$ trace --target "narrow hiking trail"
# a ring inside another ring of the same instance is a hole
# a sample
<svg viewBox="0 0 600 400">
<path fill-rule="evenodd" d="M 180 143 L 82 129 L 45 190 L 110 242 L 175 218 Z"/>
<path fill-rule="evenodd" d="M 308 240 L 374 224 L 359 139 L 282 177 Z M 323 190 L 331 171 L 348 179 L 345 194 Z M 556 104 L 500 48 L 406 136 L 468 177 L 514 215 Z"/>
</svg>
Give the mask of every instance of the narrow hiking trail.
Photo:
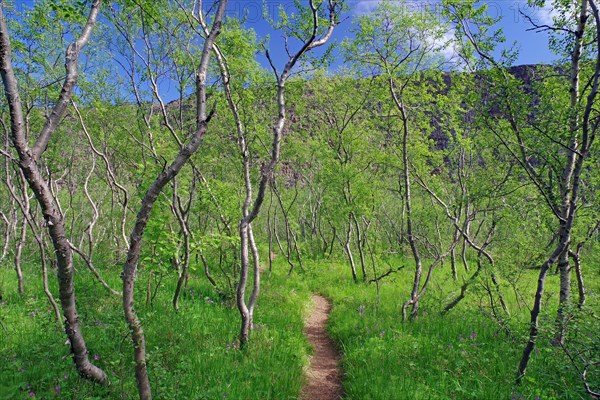
<svg viewBox="0 0 600 400">
<path fill-rule="evenodd" d="M 339 365 L 340 361 L 340 356 L 333 342 L 326 332 L 326 326 L 331 308 L 330 302 L 325 298 L 319 295 L 313 295 L 314 308 L 306 322 L 304 329 L 305 334 L 310 343 L 313 347 L 313 353 L 307 373 L 307 382 L 302 390 L 300 400 L 336 400 L 341 399 L 343 394 L 342 385 L 342 373 Z"/>
</svg>

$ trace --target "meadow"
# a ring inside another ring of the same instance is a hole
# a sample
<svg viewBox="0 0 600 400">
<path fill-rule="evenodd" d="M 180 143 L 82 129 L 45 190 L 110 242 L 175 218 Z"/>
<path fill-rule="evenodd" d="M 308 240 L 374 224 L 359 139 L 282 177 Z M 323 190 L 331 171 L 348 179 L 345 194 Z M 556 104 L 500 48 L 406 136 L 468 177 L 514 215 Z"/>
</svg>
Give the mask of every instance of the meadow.
<svg viewBox="0 0 600 400">
<path fill-rule="evenodd" d="M 230 298 L 217 294 L 203 275 L 192 275 L 177 313 L 170 303 L 176 279 L 174 275 L 164 277 L 151 303 L 138 298 L 139 310 L 147 336 L 149 372 L 156 399 L 296 399 L 303 384 L 311 350 L 302 332 L 303 322 L 310 310 L 312 293 L 321 293 L 333 302 L 328 330 L 342 353 L 343 385 L 347 399 L 586 399 L 578 376 L 563 350 L 550 345 L 546 337 L 540 340 L 524 384 L 518 387 L 513 385 L 516 368 L 523 346 L 528 311 L 514 294 L 505 293 L 512 315 L 506 322 L 511 334 L 482 313 L 485 291 L 474 287 L 459 306 L 446 315 L 441 315 L 441 309 L 458 289 L 447 267 L 442 267 L 434 279 L 430 295 L 424 299 L 418 320 L 401 323 L 401 306 L 409 292 L 411 273 L 403 269 L 381 281 L 379 301 L 375 284 L 354 284 L 343 262 L 328 260 L 307 263 L 307 271 L 287 278 L 284 260 L 277 260 L 271 277 L 264 273 L 262 295 L 256 312 L 250 345 L 240 350 L 238 341 L 239 315 Z M 41 289 L 41 279 L 32 263 L 26 270 L 27 295 L 18 296 L 13 272 L 8 264 L 0 267 L 0 282 L 3 298 L 0 308 L 0 399 L 78 399 L 137 398 L 128 327 L 124 322 L 119 298 L 110 294 L 82 267 L 76 274 L 77 295 L 84 332 L 88 338 L 91 358 L 109 373 L 111 386 L 98 386 L 78 377 L 62 332 Z M 589 304 L 597 309 L 599 284 L 590 279 Z M 547 300 L 556 298 L 558 276 L 552 275 L 548 279 Z M 114 269 L 107 277 L 113 287 L 119 287 L 118 273 Z M 551 325 L 553 309 L 549 300 L 544 327 Z M 521 294 L 528 300 L 535 287 L 528 287 Z M 527 273 L 533 282 L 536 270 Z M 144 282 L 143 270 L 137 280 Z"/>
</svg>

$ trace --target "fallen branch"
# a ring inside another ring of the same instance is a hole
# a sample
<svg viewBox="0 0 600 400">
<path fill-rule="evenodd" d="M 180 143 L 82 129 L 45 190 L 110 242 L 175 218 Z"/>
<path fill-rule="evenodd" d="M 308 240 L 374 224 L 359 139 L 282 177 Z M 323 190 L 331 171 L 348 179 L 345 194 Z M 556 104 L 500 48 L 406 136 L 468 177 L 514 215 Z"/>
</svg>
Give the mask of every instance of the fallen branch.
<svg viewBox="0 0 600 400">
<path fill-rule="evenodd" d="M 404 264 L 396 269 L 391 268 L 386 272 L 378 277 L 375 277 L 375 278 L 368 281 L 370 283 L 374 283 L 378 282 L 384 278 L 405 268 Z"/>
</svg>

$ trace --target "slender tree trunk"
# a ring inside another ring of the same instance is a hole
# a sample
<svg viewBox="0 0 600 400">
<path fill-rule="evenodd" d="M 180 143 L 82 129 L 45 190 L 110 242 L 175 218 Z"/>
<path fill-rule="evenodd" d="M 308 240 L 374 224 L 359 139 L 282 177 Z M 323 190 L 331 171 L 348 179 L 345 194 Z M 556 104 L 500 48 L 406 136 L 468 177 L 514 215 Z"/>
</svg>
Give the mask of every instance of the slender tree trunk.
<svg viewBox="0 0 600 400">
<path fill-rule="evenodd" d="M 187 144 L 181 146 L 179 153 L 171 164 L 154 181 L 143 198 L 134 228 L 130 237 L 127 260 L 123 268 L 122 278 L 123 282 L 123 308 L 126 320 L 131 331 L 134 351 L 135 371 L 139 396 L 141 400 L 148 400 L 152 398 L 151 389 L 146 363 L 145 336 L 141 323 L 134 308 L 134 285 L 141 249 L 143 235 L 153 206 L 158 196 L 166 185 L 175 177 L 190 158 L 198 149 L 203 140 L 210 118 L 207 114 L 206 82 L 211 51 L 215 40 L 220 31 L 223 18 L 228 0 L 220 0 L 214 19 L 212 29 L 205 40 L 201 58 L 196 74 L 196 130 Z"/>
<path fill-rule="evenodd" d="M 211 284 L 215 287 L 217 287 L 217 283 L 211 275 L 209 265 L 207 260 L 203 253 L 204 252 L 200 252 L 200 258 L 203 264 L 204 270 L 205 275 Z M 186 282 L 186 288 L 187 286 L 187 280 Z"/>
<path fill-rule="evenodd" d="M 41 207 L 45 222 L 54 246 L 58 272 L 60 299 L 65 319 L 65 330 L 69 340 L 76 368 L 82 377 L 104 384 L 109 383 L 106 374 L 89 361 L 87 347 L 82 335 L 76 308 L 73 280 L 73 269 L 72 252 L 65 233 L 64 219 L 48 185 L 43 177 L 38 165 L 39 159 L 47 147 L 50 138 L 64 115 L 77 79 L 77 63 L 80 51 L 88 42 L 97 18 L 102 1 L 96 0 L 93 4 L 86 24 L 79 38 L 67 48 L 65 59 L 66 75 L 61 93 L 43 127 L 34 146 L 30 149 L 25 133 L 25 124 L 17 82 L 12 66 L 10 41 L 2 8 L 0 3 L 0 48 L 1 72 L 11 117 L 11 138 L 19 157 L 19 165 L 28 183 L 35 195 Z"/>
<path fill-rule="evenodd" d="M 43 289 L 46 296 L 54 311 L 58 324 L 62 326 L 62 319 L 59 307 L 49 289 L 47 268 L 46 249 L 46 244 L 42 235 L 42 232 L 33 216 L 30 212 L 30 199 L 25 188 L 26 180 L 21 170 L 18 171 L 18 172 L 23 189 L 23 198 L 18 198 L 15 187 L 11 183 L 7 181 L 8 187 L 13 203 L 17 203 L 25 220 L 29 226 L 38 245 L 40 252 L 40 257 L 42 269 L 42 277 Z M 16 223 L 16 211 L 15 209 L 15 225 Z"/>
<path fill-rule="evenodd" d="M 23 219 L 20 229 L 20 234 L 17 239 L 14 257 L 14 268 L 17 276 L 18 294 L 23 295 L 25 291 L 24 286 L 24 280 L 21 265 L 22 251 L 26 241 L 26 235 L 27 223 L 30 211 L 30 207 L 29 196 L 27 190 L 26 182 L 21 172 L 19 176 L 21 179 L 21 194 L 22 200 L 18 201 L 22 208 Z M 11 176 L 11 170 L 8 158 L 6 158 L 5 167 L 6 170 L 5 183 L 11 194 L 13 205 L 17 196 L 16 192 L 17 188 Z M 2 214 L 3 219 L 7 225 L 4 250 L 0 262 L 6 256 L 10 238 L 10 229 L 11 227 L 7 218 Z M 15 230 L 18 224 L 18 219 L 15 214 Z"/>
<path fill-rule="evenodd" d="M 567 314 L 570 301 L 570 290 L 571 282 L 569 258 L 568 254 L 569 250 L 568 249 L 562 253 L 558 261 L 558 267 L 560 275 L 559 305 L 557 312 L 556 323 L 557 331 L 553 341 L 553 343 L 557 346 L 563 345 L 565 340 L 567 326 Z"/>
<path fill-rule="evenodd" d="M 58 271 L 60 299 L 65 319 L 65 330 L 69 339 L 76 367 L 82 377 L 104 384 L 108 384 L 108 378 L 104 372 L 89 361 L 87 347 L 81 332 L 75 299 L 75 291 L 73 281 L 74 270 L 71 247 L 64 230 L 64 220 L 54 203 L 49 189 L 39 172 L 36 165 L 31 160 L 25 161 L 21 160 L 21 164 L 25 177 L 32 188 L 42 208 L 43 213 L 55 251 Z"/>
<path fill-rule="evenodd" d="M 152 209 L 155 202 L 165 185 L 169 183 L 178 173 L 192 155 L 196 152 L 202 141 L 207 128 L 206 123 L 202 123 L 189 143 L 181 149 L 178 155 L 173 162 L 164 172 L 160 174 L 150 187 L 142 200 L 142 204 L 137 216 L 136 223 L 129 240 L 130 244 L 126 262 L 124 266 L 122 275 L 123 283 L 123 310 L 131 332 L 134 350 L 136 377 L 140 399 L 148 399 L 152 398 L 146 363 L 145 338 L 143 329 L 134 307 L 134 283 L 140 255 L 143 235 Z"/>
<path fill-rule="evenodd" d="M 267 188 L 273 180 L 273 173 L 279 162 L 282 136 L 286 121 L 285 86 L 292 69 L 303 54 L 314 48 L 325 44 L 330 37 L 336 24 L 335 18 L 336 0 L 330 0 L 328 4 L 330 16 L 329 27 L 320 39 L 316 37 L 318 25 L 318 7 L 310 0 L 309 4 L 314 24 L 312 33 L 310 37 L 296 54 L 292 55 L 281 73 L 278 73 L 268 52 L 267 57 L 275 73 L 277 80 L 277 98 L 278 114 L 273 131 L 273 139 L 271 147 L 271 157 L 267 164 L 262 166 L 258 192 L 251 208 L 252 198 L 252 186 L 250 176 L 250 168 L 249 151 L 243 126 L 237 106 L 232 96 L 230 84 L 230 76 L 227 63 L 217 45 L 211 45 L 211 50 L 216 54 L 224 84 L 224 89 L 229 106 L 234 115 L 242 161 L 246 193 L 242 210 L 242 218 L 239 224 L 241 266 L 240 271 L 240 278 L 238 282 L 236 303 L 241 316 L 240 345 L 245 346 L 248 342 L 253 310 L 259 294 L 260 282 L 259 258 L 251 226 L 252 221 L 257 217 L 263 204 Z M 254 288 L 247 305 L 245 294 L 249 270 L 249 253 L 251 249 L 254 263 Z M 199 20 L 206 34 L 207 29 L 205 21 Z"/>
<path fill-rule="evenodd" d="M 461 287 L 459 295 L 454 299 L 446 306 L 442 312 L 442 314 L 446 314 L 450 311 L 462 301 L 465 297 L 468 288 L 477 278 L 481 272 L 482 268 L 481 267 L 481 253 L 478 259 L 478 263 L 477 268 L 473 274 L 468 280 L 464 281 Z"/>
<path fill-rule="evenodd" d="M 501 288 L 499 283 L 496 277 L 494 270 L 493 269 L 490 273 L 490 277 L 492 282 L 493 283 L 497 293 L 499 300 L 504 311 L 508 314 L 510 314 L 510 312 L 507 304 L 501 291 Z M 492 265 L 492 269 L 494 267 L 493 263 Z"/>
<path fill-rule="evenodd" d="M 18 286 L 18 293 L 23 296 L 25 292 L 24 285 L 24 280 L 21 266 L 22 256 L 22 251 L 26 241 L 27 223 L 27 218 L 24 214 L 20 229 L 20 234 L 18 242 L 17 242 L 14 260 L 14 265 L 17 278 Z M 25 196 L 27 196 L 26 189 L 24 189 L 25 192 Z"/>
<path fill-rule="evenodd" d="M 578 296 L 579 294 L 578 303 L 578 307 L 581 308 L 585 305 L 586 299 L 586 290 L 583 275 L 581 269 L 581 258 L 580 254 L 582 246 L 578 245 L 575 252 L 570 251 L 569 254 L 573 260 L 578 286 Z"/>
<path fill-rule="evenodd" d="M 272 274 L 273 270 L 273 263 L 275 259 L 275 254 L 273 251 L 273 243 L 272 220 L 272 216 L 271 212 L 273 200 L 273 192 L 271 189 L 270 193 L 270 197 L 269 206 L 267 212 L 267 224 L 268 240 L 269 262 L 269 278 Z"/>
<path fill-rule="evenodd" d="M 240 313 L 241 320 L 240 339 L 240 346 L 243 347 L 248 343 L 250 330 L 251 318 L 250 310 L 246 304 L 245 297 L 245 292 L 247 284 L 249 265 L 249 250 L 248 225 L 243 219 L 239 226 L 240 244 L 240 254 L 241 260 L 240 279 L 238 283 L 236 296 L 238 309 Z"/>
<path fill-rule="evenodd" d="M 577 201 L 577 191 L 579 176 L 577 171 L 578 157 L 582 158 L 585 156 L 577 154 L 579 146 L 580 112 L 573 112 L 570 122 L 571 143 L 560 183 L 561 195 L 561 214 L 564 220 L 568 219 L 570 215 L 575 213 L 575 206 L 572 202 Z M 557 332 L 553 341 L 557 345 L 564 344 L 567 323 L 565 312 L 569 308 L 571 278 L 568 254 L 570 243 L 570 232 L 571 226 L 562 222 L 567 229 L 563 234 L 567 236 L 568 240 L 558 259 L 558 266 L 560 274 L 560 293 L 556 319 L 557 323 Z M 576 36 L 571 61 L 571 71 L 570 104 L 573 111 L 579 108 L 580 92 L 580 66 L 584 41 L 583 35 L 589 16 L 588 12 L 589 4 L 588 0 L 581 0 L 581 7 L 579 11 L 579 18 L 576 30 Z"/>
<path fill-rule="evenodd" d="M 187 282 L 190 259 L 190 235 L 191 235 L 188 218 L 189 214 L 189 209 L 182 206 L 181 199 L 178 194 L 178 188 L 176 180 L 173 178 L 173 198 L 172 211 L 176 216 L 180 226 L 180 230 L 183 237 L 183 249 L 184 253 L 183 258 L 183 263 L 181 266 L 181 272 L 177 282 L 176 288 L 172 302 L 175 310 L 179 312 L 179 300 L 181 292 Z M 207 264 L 205 264 L 205 272 L 208 271 Z M 206 277 L 210 277 L 210 273 L 208 273 Z M 190 197 L 193 193 L 193 190 L 191 190 Z M 189 201 L 191 202 L 191 197 Z"/>
<path fill-rule="evenodd" d="M 411 184 L 408 149 L 408 137 L 409 133 L 408 118 L 402 97 L 397 96 L 394 87 L 394 81 L 390 77 L 389 84 L 389 88 L 395 103 L 402 116 L 402 154 L 405 203 L 406 207 L 406 224 L 408 241 L 414 258 L 415 268 L 411 297 L 405 305 L 410 305 L 412 308 L 411 313 L 411 317 L 416 316 L 419 308 L 419 299 L 418 295 L 420 286 L 422 271 L 422 265 L 421 258 L 416 243 L 413 230 L 412 205 Z M 403 307 L 403 320 L 406 320 L 406 307 Z"/>
<path fill-rule="evenodd" d="M 362 278 L 363 282 L 366 282 L 367 278 L 366 268 L 363 247 L 363 239 L 358 221 L 354 213 L 351 213 L 352 219 L 354 223 L 355 228 L 357 232 L 357 244 L 359 252 L 359 256 L 361 265 Z"/>
<path fill-rule="evenodd" d="M 14 211 L 7 216 L 4 212 L 0 211 L 0 217 L 5 224 L 6 225 L 4 237 L 4 244 L 2 247 L 2 252 L 0 256 L 0 264 L 7 257 L 11 240 L 11 235 L 13 228 L 13 221 L 15 228 L 17 221 L 16 212 L 14 203 L 14 199 L 11 199 L 11 206 Z M 11 173 L 11 162 L 7 156 L 4 156 L 4 165 L 5 177 L 4 181 L 11 192 L 15 190 L 10 188 L 12 184 Z M 4 114 L 0 118 L 0 123 L 2 126 L 5 133 L 4 140 L 4 149 L 8 155 L 10 152 L 10 144 L 9 131 L 4 120 Z M 8 217 L 14 214 L 14 219 Z"/>
<path fill-rule="evenodd" d="M 456 262 L 456 253 L 455 249 L 453 249 L 450 255 L 451 271 L 452 271 L 453 279 L 456 282 L 458 280 Z M 459 230 L 455 228 L 453 239 L 456 241 L 459 240 L 460 236 Z M 461 287 L 461 291 L 462 293 L 462 289 Z"/>
<path fill-rule="evenodd" d="M 253 324 L 253 319 L 254 311 L 260 292 L 260 285 L 261 281 L 260 276 L 260 263 L 259 254 L 254 235 L 252 227 L 252 224 L 249 224 L 248 229 L 248 236 L 250 249 L 252 254 L 253 268 L 253 289 L 250 296 L 248 303 L 248 307 L 250 316 L 250 323 Z"/>
<path fill-rule="evenodd" d="M 305 271 L 302 260 L 302 253 L 299 247 L 298 242 L 296 235 L 293 231 L 290 231 L 291 236 L 294 247 L 295 253 L 296 251 L 296 260 L 298 261 L 298 265 L 301 271 L 305 273 Z"/>
<path fill-rule="evenodd" d="M 332 228 L 332 235 L 331 242 L 329 246 L 329 257 L 331 257 L 333 251 L 335 240 L 338 235 L 337 234 L 336 228 L 331 224 Z M 327 251 L 327 246 L 325 249 L 325 254 Z"/>
<path fill-rule="evenodd" d="M 254 311 L 260 291 L 260 280 L 259 257 L 252 229 L 251 224 L 244 224 L 243 221 L 240 225 L 241 249 L 241 270 L 247 272 L 240 275 L 240 282 L 237 290 L 237 303 L 240 313 L 242 322 L 240 333 L 240 344 L 243 348 L 248 343 L 253 322 Z M 245 291 L 247 284 L 247 280 L 249 269 L 250 252 L 252 253 L 253 267 L 253 289 L 246 305 L 245 299 Z"/>
<path fill-rule="evenodd" d="M 0 256 L 0 264 L 5 259 L 8 254 L 8 250 L 10 245 L 11 239 L 12 223 L 8 218 L 3 212 L 0 212 L 0 217 L 5 224 L 6 226 L 4 236 L 4 244 L 2 247 L 2 252 Z"/>
<path fill-rule="evenodd" d="M 189 258 L 189 236 L 186 235 L 184 238 L 185 244 L 184 243 L 185 251 L 184 255 L 185 259 L 183 264 L 181 268 L 181 272 L 176 285 L 176 290 L 175 290 L 172 303 L 175 310 L 179 312 L 179 300 L 181 292 L 188 278 Z M 210 277 L 210 274 L 206 275 Z"/>
<path fill-rule="evenodd" d="M 542 305 L 542 300 L 545 288 L 545 281 L 548 271 L 552 266 L 568 248 L 569 238 L 569 230 L 565 227 L 561 227 L 561 232 L 559 244 L 552 254 L 542 265 L 540 269 L 534 303 L 531 312 L 529 338 L 520 361 L 517 374 L 516 383 L 519 384 L 525 375 L 529 360 L 536 344 L 539 331 L 539 317 Z"/>
<path fill-rule="evenodd" d="M 353 255 L 352 253 L 350 244 L 351 242 L 352 225 L 349 217 L 346 233 L 346 237 L 345 242 L 338 238 L 338 239 L 343 246 L 349 261 L 351 269 L 353 281 L 356 283 L 358 283 L 356 268 Z"/>
<path fill-rule="evenodd" d="M 275 193 L 277 199 L 281 210 L 283 215 L 285 228 L 286 242 L 286 248 L 285 253 L 287 262 L 289 266 L 288 276 L 291 276 L 295 268 L 295 266 L 291 259 L 292 257 L 292 237 L 291 229 L 289 221 L 289 209 L 286 209 L 284 204 L 280 193 L 277 187 L 275 179 L 271 184 L 271 193 Z M 297 190 L 296 195 L 297 197 Z"/>
<path fill-rule="evenodd" d="M 466 236 L 467 238 L 470 234 L 470 221 L 467 215 L 467 219 L 465 223 L 464 230 L 464 234 L 462 238 L 462 242 L 461 257 L 465 271 L 465 272 L 469 272 L 469 264 L 466 256 L 467 248 L 467 241 Z"/>
</svg>

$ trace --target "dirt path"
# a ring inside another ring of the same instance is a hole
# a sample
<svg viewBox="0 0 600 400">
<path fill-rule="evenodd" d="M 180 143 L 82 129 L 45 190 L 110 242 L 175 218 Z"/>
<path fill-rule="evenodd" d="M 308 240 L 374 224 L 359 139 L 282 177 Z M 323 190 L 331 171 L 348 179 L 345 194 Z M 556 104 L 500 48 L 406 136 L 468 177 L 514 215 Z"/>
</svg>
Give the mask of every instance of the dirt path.
<svg viewBox="0 0 600 400">
<path fill-rule="evenodd" d="M 326 325 L 331 307 L 330 301 L 319 295 L 313 295 L 314 308 L 305 325 L 304 332 L 313 347 L 313 355 L 307 373 L 308 382 L 302 390 L 300 400 L 336 400 L 341 399 L 343 394 L 342 387 L 342 373 L 339 366 L 340 356 L 333 342 L 326 333 Z"/>
</svg>

